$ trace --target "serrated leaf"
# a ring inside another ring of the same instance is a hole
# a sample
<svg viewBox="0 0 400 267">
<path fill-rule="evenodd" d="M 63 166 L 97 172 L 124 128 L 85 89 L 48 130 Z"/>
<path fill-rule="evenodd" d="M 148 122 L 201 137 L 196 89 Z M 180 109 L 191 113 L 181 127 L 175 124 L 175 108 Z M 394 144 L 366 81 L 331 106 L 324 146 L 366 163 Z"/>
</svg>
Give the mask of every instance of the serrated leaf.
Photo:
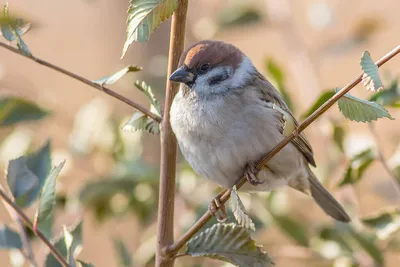
<svg viewBox="0 0 400 267">
<path fill-rule="evenodd" d="M 106 76 L 96 80 L 93 80 L 93 82 L 102 86 L 105 85 L 113 84 L 123 77 L 126 74 L 130 72 L 137 72 L 142 70 L 142 68 L 137 66 L 128 66 L 109 76 Z"/>
<path fill-rule="evenodd" d="M 20 98 L 14 97 L 6 97 L 1 99 L 0 100 L 0 126 L 10 126 L 19 122 L 26 121 L 39 120 L 50 114 L 49 111 L 43 109 L 34 103 Z"/>
<path fill-rule="evenodd" d="M 233 213 L 236 220 L 239 225 L 247 229 L 251 229 L 251 230 L 255 231 L 255 226 L 251 218 L 248 214 L 237 192 L 236 186 L 234 186 L 231 191 L 230 199 L 231 207 Z"/>
<path fill-rule="evenodd" d="M 114 239 L 116 238 L 113 239 L 114 249 L 117 253 L 117 257 L 119 264 L 120 267 L 133 267 L 132 257 L 130 252 L 127 249 L 125 245 L 120 239 Z"/>
<path fill-rule="evenodd" d="M 33 191 L 39 182 L 39 178 L 29 169 L 26 163 L 26 157 L 23 156 L 16 159 L 9 161 L 6 175 L 7 179 L 7 183 L 10 190 L 15 199 L 15 202 L 21 207 L 25 207 L 25 206 L 29 193 Z"/>
<path fill-rule="evenodd" d="M 20 237 L 18 233 L 11 229 L 7 226 L 7 225 L 4 224 L 0 225 L 0 249 L 22 249 L 22 243 Z"/>
<path fill-rule="evenodd" d="M 362 151 L 358 154 L 353 157 L 350 162 L 347 168 L 346 167 L 346 172 L 343 178 L 339 183 L 338 186 L 341 187 L 348 184 L 354 184 L 358 182 L 362 177 L 364 173 L 367 169 L 374 161 L 376 157 L 374 150 L 370 148 L 369 148 Z"/>
<path fill-rule="evenodd" d="M 56 206 L 56 180 L 59 174 L 65 163 L 65 160 L 58 165 L 59 166 L 54 167 L 45 181 L 41 193 L 39 201 L 39 207 L 35 217 L 35 221 L 34 225 L 50 240 L 52 236 L 52 228 L 54 219 L 54 215 Z"/>
<path fill-rule="evenodd" d="M 335 93 L 335 91 L 333 90 L 330 90 L 322 92 L 318 98 L 310 108 L 301 116 L 303 119 L 308 117 L 315 111 L 323 104 L 331 98 Z"/>
<path fill-rule="evenodd" d="M 376 120 L 380 118 L 386 117 L 394 121 L 394 118 L 389 114 L 387 110 L 375 102 L 372 102 L 355 97 L 349 94 L 346 94 L 338 100 L 339 109 L 346 118 L 353 121 L 362 122 L 370 122 Z"/>
<path fill-rule="evenodd" d="M 65 232 L 63 231 L 61 235 L 57 238 L 55 243 L 54 246 L 63 256 L 67 258 L 70 254 L 71 255 L 75 258 L 78 251 L 77 251 L 82 245 L 82 226 L 83 222 L 81 221 L 75 225 L 71 229 L 67 229 L 69 234 L 70 233 L 72 237 L 72 241 L 70 247 L 69 245 L 69 250 L 66 245 L 65 238 Z M 43 266 L 48 267 L 63 267 L 53 255 L 53 254 L 49 253 L 46 258 L 45 265 Z"/>
<path fill-rule="evenodd" d="M 159 123 L 154 120 L 146 115 L 139 111 L 135 111 L 132 116 L 127 123 L 126 122 L 122 128 L 125 131 L 134 132 L 143 130 L 155 135 L 158 135 L 160 132 L 160 128 Z"/>
<path fill-rule="evenodd" d="M 187 255 L 208 257 L 232 263 L 237 266 L 244 267 L 267 266 L 273 266 L 274 264 L 265 252 L 263 252 L 259 246 L 256 246 L 255 241 L 251 239 L 250 235 L 244 228 L 234 224 L 220 224 L 218 223 L 207 229 L 195 237 L 191 238 L 188 242 L 186 252 Z"/>
<path fill-rule="evenodd" d="M 290 237 L 300 245 L 307 247 L 309 246 L 309 243 L 308 238 L 306 234 L 306 231 L 302 225 L 295 220 L 287 216 L 283 215 L 279 215 L 271 214 L 276 224 L 284 233 Z"/>
<path fill-rule="evenodd" d="M 170 17 L 178 6 L 178 0 L 130 0 L 130 5 L 128 10 L 127 27 L 127 38 L 124 45 L 121 58 L 124 56 L 130 44 L 136 41 L 144 42 L 148 40 L 151 34 L 162 22 Z"/>
<path fill-rule="evenodd" d="M 277 86 L 277 88 L 280 92 L 287 105 L 292 112 L 294 112 L 294 105 L 288 92 L 287 91 L 284 81 L 285 77 L 283 72 L 276 62 L 275 61 L 271 59 L 267 59 L 266 64 L 266 68 L 271 77 L 275 82 Z"/>
<path fill-rule="evenodd" d="M 396 107 L 400 107 L 400 88 L 398 85 L 398 80 L 394 80 L 391 84 L 388 89 L 384 89 L 378 92 L 372 96 L 369 100 L 369 101 L 373 101 L 383 106 Z"/>
<path fill-rule="evenodd" d="M 156 99 L 152 91 L 151 87 L 147 85 L 143 80 L 141 84 L 139 81 L 136 81 L 135 84 L 136 88 L 145 94 L 147 98 L 148 98 L 151 104 L 150 110 L 160 116 L 161 116 L 161 109 L 159 101 Z"/>
<path fill-rule="evenodd" d="M 383 89 L 383 85 L 380 78 L 379 74 L 379 70 L 377 66 L 373 61 L 368 51 L 365 51 L 362 56 L 360 61 L 361 67 L 364 73 L 363 72 L 362 81 L 363 85 L 365 86 L 367 90 L 370 90 L 375 92 L 380 90 Z"/>
<path fill-rule="evenodd" d="M 400 229 L 400 210 L 398 209 L 386 210 L 388 211 L 381 212 L 375 215 L 364 218 L 362 220 L 363 223 L 368 226 L 375 229 L 378 239 L 385 240 Z"/>
</svg>

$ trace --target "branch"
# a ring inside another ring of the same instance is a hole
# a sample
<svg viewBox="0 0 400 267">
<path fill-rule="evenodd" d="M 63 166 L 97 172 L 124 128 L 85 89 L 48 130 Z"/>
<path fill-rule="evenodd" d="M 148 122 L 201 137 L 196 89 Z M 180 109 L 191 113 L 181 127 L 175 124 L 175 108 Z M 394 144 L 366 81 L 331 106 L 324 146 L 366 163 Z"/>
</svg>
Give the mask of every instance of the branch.
<svg viewBox="0 0 400 267">
<path fill-rule="evenodd" d="M 11 209 L 13 209 L 18 216 L 23 222 L 23 223 L 31 229 L 43 242 L 48 247 L 50 251 L 63 267 L 71 267 L 68 263 L 66 259 L 64 257 L 51 243 L 39 229 L 34 229 L 32 222 L 30 220 L 18 206 L 10 199 L 2 188 L 0 188 L 0 196 L 3 200 L 3 201 L 7 203 Z"/>
<path fill-rule="evenodd" d="M 163 117 L 167 119 L 162 121 L 161 130 L 161 152 L 160 175 L 159 201 L 158 206 L 157 239 L 156 262 L 156 267 L 171 267 L 174 263 L 174 259 L 165 254 L 165 248 L 173 243 L 174 196 L 175 192 L 176 161 L 177 147 L 177 142 L 172 130 L 169 119 L 170 107 L 174 97 L 178 90 L 179 85 L 171 82 L 167 77 L 165 104 L 164 113 Z M 168 78 L 177 67 L 182 53 L 183 53 L 185 36 L 186 19 L 188 4 L 188 0 L 180 0 L 179 5 L 172 17 L 169 53 Z"/>
<path fill-rule="evenodd" d="M 45 66 L 56 71 L 64 74 L 81 82 L 86 84 L 111 96 L 121 101 L 138 110 L 146 115 L 151 118 L 160 123 L 162 119 L 161 117 L 155 114 L 148 109 L 140 105 L 117 93 L 107 88 L 93 82 L 83 77 L 71 72 L 64 69 L 53 64 L 38 58 L 32 55 L 27 55 L 23 54 L 20 50 L 4 43 L 0 41 L 0 46 L 10 51 L 30 59 L 41 65 Z"/>
<path fill-rule="evenodd" d="M 362 78 L 362 73 L 360 75 L 339 91 L 309 116 L 306 120 L 301 123 L 295 131 L 284 139 L 267 154 L 262 160 L 257 163 L 257 170 L 259 170 L 275 155 L 285 146 L 293 140 L 300 133 L 325 112 L 333 105 L 344 95 L 361 82 Z M 209 211 L 207 211 L 184 235 L 180 237 L 176 243 L 166 248 L 168 254 L 173 255 L 177 253 L 186 243 L 189 239 L 197 233 L 212 217 Z M 379 67 L 400 53 L 400 44 L 375 63 Z M 220 199 L 223 204 L 230 198 L 230 192 L 228 189 Z M 243 177 L 235 184 L 238 189 L 242 187 L 246 182 L 246 178 Z"/>
<path fill-rule="evenodd" d="M 372 123 L 370 123 L 369 126 L 370 131 L 374 138 L 377 149 L 378 159 L 382 164 L 384 168 L 389 175 L 393 186 L 396 191 L 396 192 L 400 197 L 400 191 L 397 174 L 391 169 L 380 147 L 379 138 L 377 133 Z"/>
<path fill-rule="evenodd" d="M 26 231 L 24 227 L 24 225 L 21 219 L 19 218 L 17 213 L 13 210 L 13 214 L 14 220 L 17 224 L 22 243 L 24 248 L 25 248 L 25 252 L 24 255 L 26 259 L 30 262 L 33 267 L 37 267 L 40 265 L 38 265 L 34 255 L 33 252 L 32 246 L 30 242 Z"/>
</svg>

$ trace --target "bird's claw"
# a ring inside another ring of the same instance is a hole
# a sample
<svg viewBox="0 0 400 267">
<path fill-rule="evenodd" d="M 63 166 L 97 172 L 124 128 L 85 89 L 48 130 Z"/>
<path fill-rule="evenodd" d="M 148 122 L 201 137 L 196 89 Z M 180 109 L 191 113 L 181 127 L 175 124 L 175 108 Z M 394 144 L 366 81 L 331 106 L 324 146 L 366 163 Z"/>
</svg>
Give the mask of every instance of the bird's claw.
<svg viewBox="0 0 400 267">
<path fill-rule="evenodd" d="M 227 219 L 227 213 L 226 209 L 225 204 L 221 202 L 220 197 L 221 196 L 217 196 L 211 201 L 208 207 L 209 212 L 214 216 L 217 218 L 218 222 L 222 223 L 226 221 Z M 220 211 L 222 212 L 219 212 Z"/>
<path fill-rule="evenodd" d="M 245 172 L 244 174 L 247 180 L 251 185 L 256 186 L 264 183 L 265 181 L 260 180 L 256 175 L 257 173 L 257 169 L 255 164 L 253 163 L 248 163 L 246 167 Z"/>
</svg>

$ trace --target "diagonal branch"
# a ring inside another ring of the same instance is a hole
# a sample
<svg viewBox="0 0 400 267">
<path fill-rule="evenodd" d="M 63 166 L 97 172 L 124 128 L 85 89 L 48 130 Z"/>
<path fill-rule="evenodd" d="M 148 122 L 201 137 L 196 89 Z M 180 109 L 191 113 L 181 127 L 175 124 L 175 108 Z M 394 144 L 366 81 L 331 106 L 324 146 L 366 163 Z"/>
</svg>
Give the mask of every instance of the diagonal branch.
<svg viewBox="0 0 400 267">
<path fill-rule="evenodd" d="M 10 51 L 30 59 L 41 65 L 45 66 L 56 71 L 64 74 L 79 81 L 88 85 L 113 97 L 121 101 L 138 110 L 159 123 L 162 121 L 162 118 L 141 105 L 132 101 L 125 97 L 115 92 L 110 89 L 95 83 L 90 80 L 57 66 L 51 63 L 36 57 L 32 55 L 27 55 L 23 54 L 20 50 L 12 46 L 6 44 L 0 41 L 0 46 Z"/>
<path fill-rule="evenodd" d="M 29 227 L 43 242 L 48 247 L 50 251 L 63 267 L 71 267 L 68 263 L 66 259 L 64 257 L 54 246 L 39 229 L 34 229 L 32 222 L 30 220 L 20 208 L 10 199 L 2 188 L 0 188 L 0 197 L 4 202 L 8 204 L 10 208 L 14 210 L 17 215 L 25 225 Z"/>
<path fill-rule="evenodd" d="M 257 164 L 257 170 L 259 170 L 275 155 L 284 147 L 294 139 L 300 133 L 331 107 L 343 96 L 361 82 L 362 78 L 362 73 L 339 91 L 315 111 L 305 120 L 301 123 L 295 131 L 284 139 L 261 160 Z M 168 253 L 172 255 L 176 254 L 186 243 L 189 239 L 197 233 L 212 217 L 212 216 L 208 210 L 191 228 L 172 245 L 166 248 Z M 379 67 L 400 53 L 400 44 L 375 63 Z M 239 190 L 246 182 L 246 178 L 242 176 L 235 185 Z M 227 190 L 220 199 L 223 204 L 230 198 L 229 190 Z"/>
</svg>

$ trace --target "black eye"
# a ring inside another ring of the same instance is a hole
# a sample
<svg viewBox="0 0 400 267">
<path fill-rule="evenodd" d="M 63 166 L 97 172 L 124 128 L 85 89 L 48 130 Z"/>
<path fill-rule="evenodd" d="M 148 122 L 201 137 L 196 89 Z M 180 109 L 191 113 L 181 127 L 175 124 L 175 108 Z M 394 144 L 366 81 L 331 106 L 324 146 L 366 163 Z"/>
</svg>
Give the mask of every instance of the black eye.
<svg viewBox="0 0 400 267">
<path fill-rule="evenodd" d="M 210 68 L 210 64 L 206 63 L 208 64 L 202 64 L 199 68 L 199 69 L 201 72 L 205 72 Z"/>
</svg>

